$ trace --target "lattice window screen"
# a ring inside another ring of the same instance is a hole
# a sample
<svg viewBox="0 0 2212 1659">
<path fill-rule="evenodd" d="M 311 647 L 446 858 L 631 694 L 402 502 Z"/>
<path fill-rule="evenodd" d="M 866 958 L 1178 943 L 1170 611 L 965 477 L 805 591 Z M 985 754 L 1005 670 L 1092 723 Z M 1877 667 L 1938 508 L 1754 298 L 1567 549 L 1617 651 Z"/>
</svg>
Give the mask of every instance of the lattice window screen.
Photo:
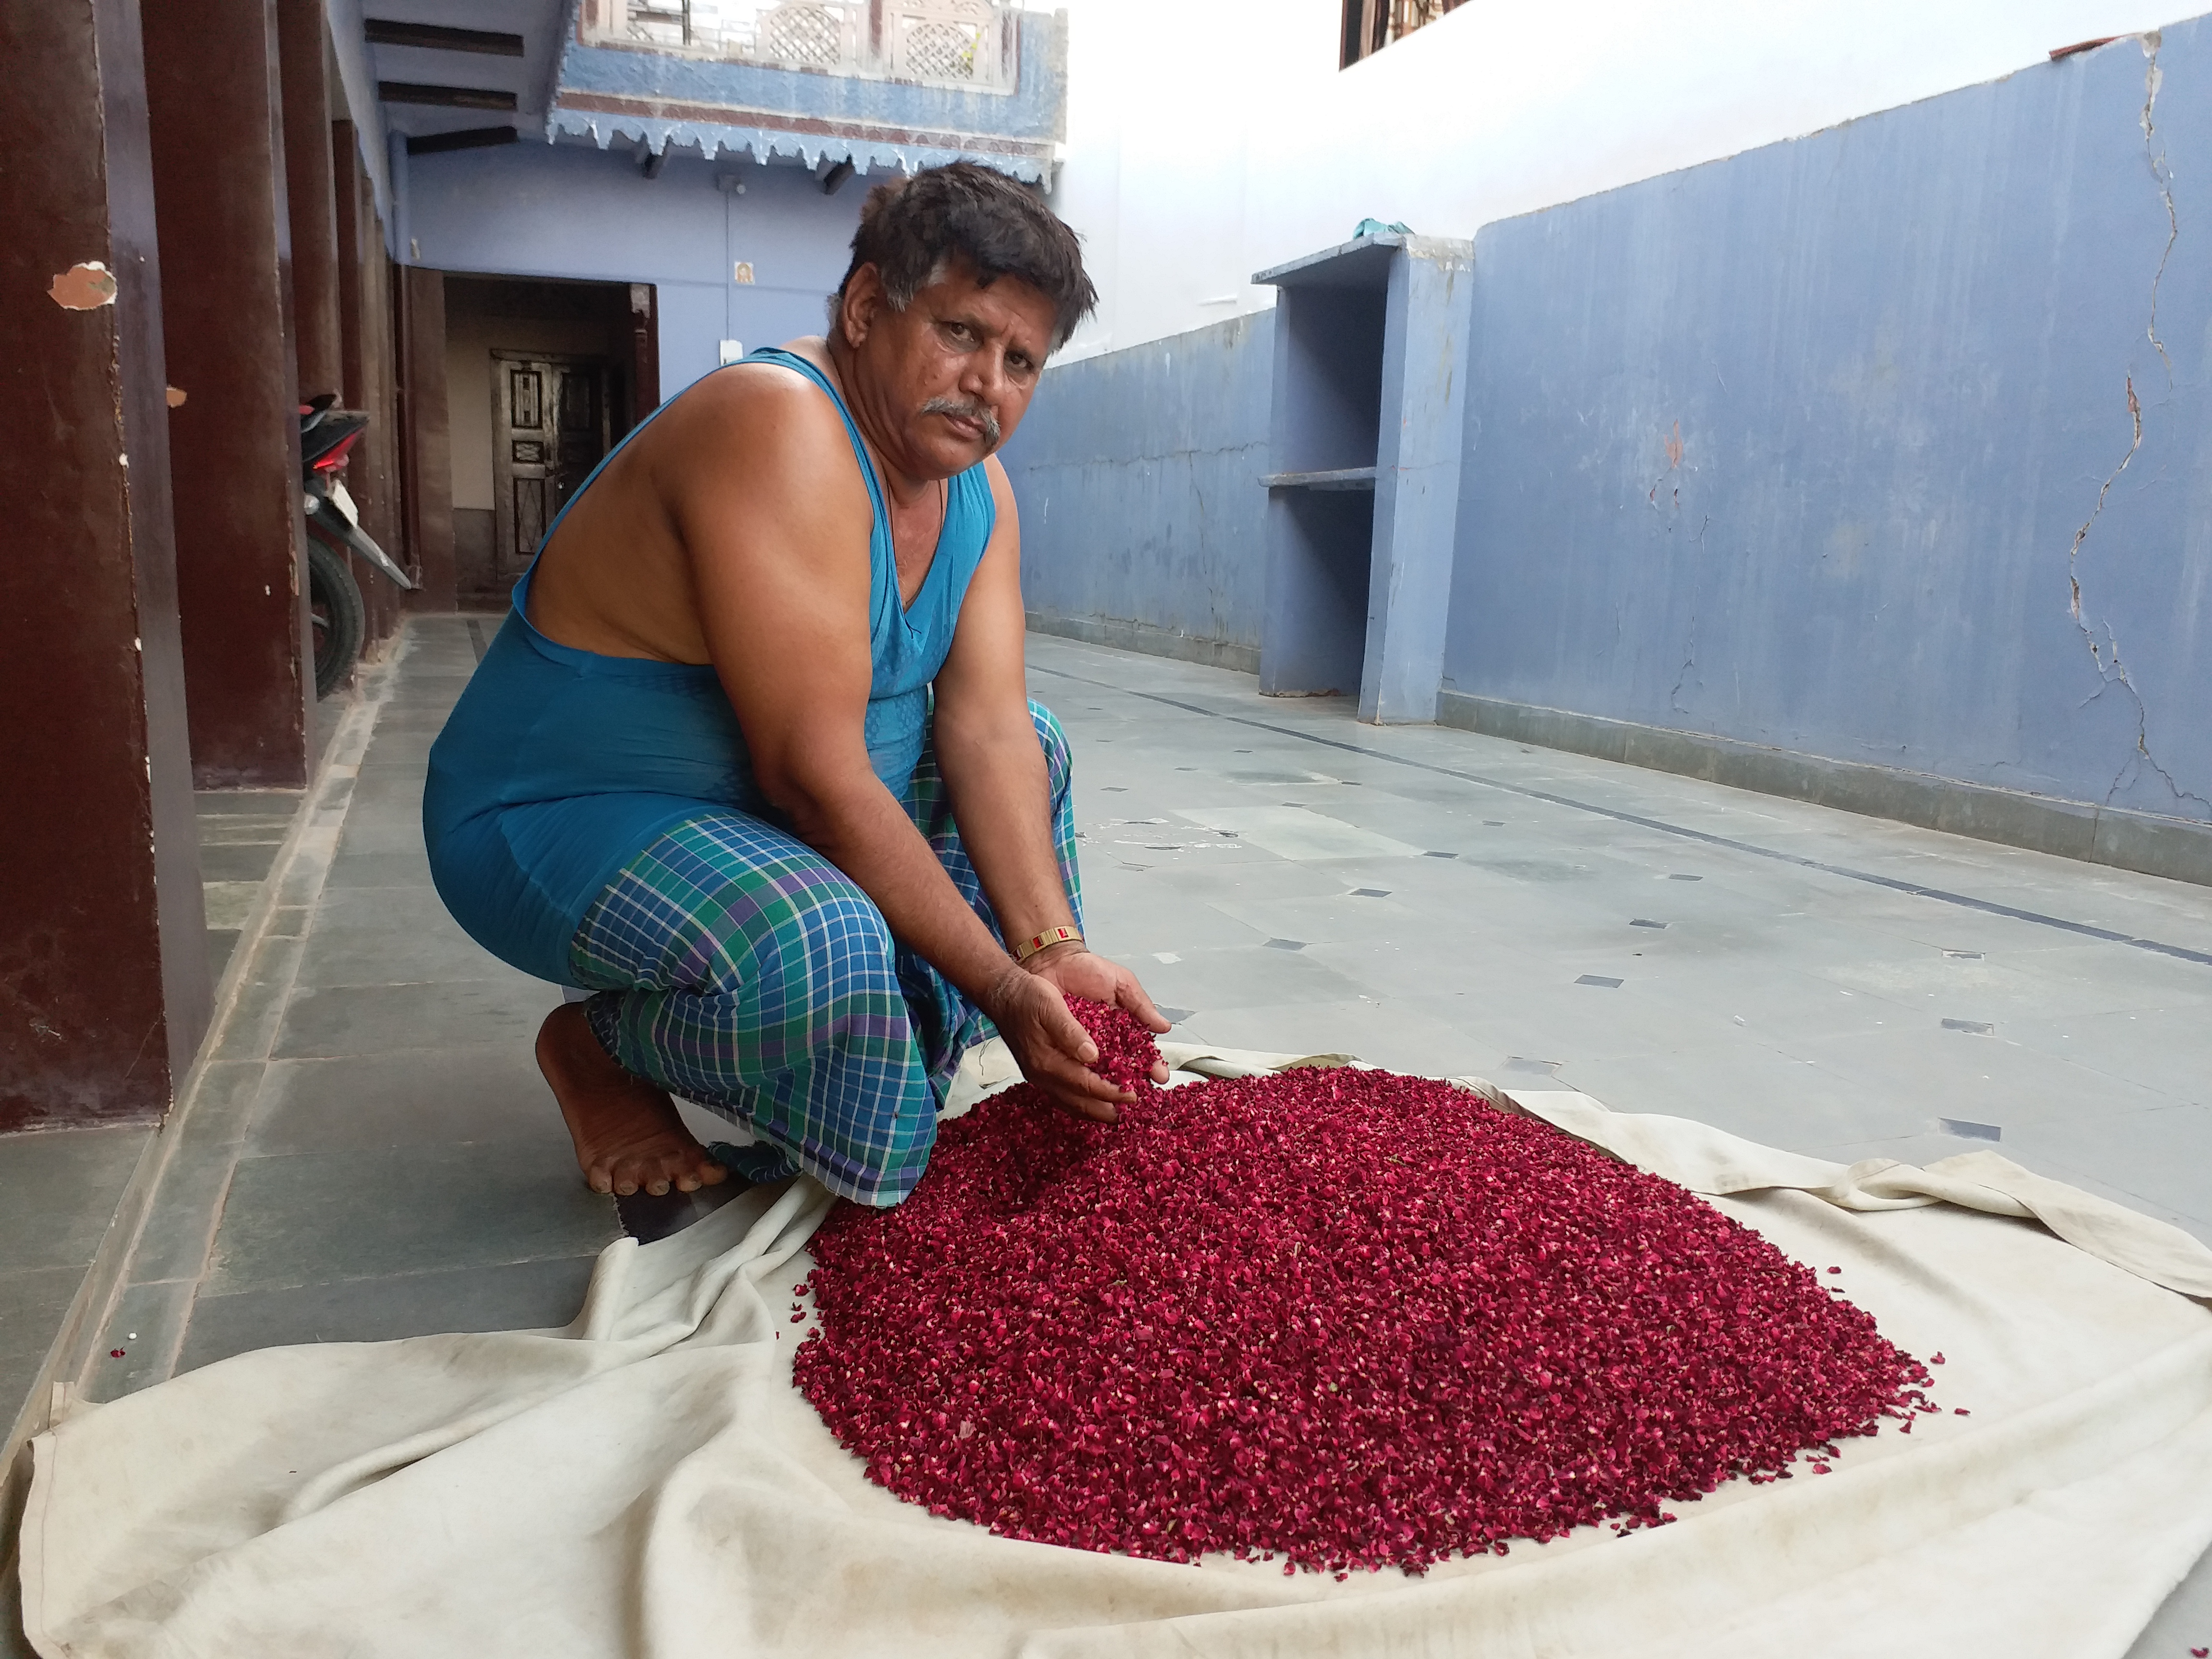
<svg viewBox="0 0 2212 1659">
<path fill-rule="evenodd" d="M 981 43 L 981 28 L 975 24 L 910 20 L 904 57 L 908 73 L 920 79 L 969 80 L 975 78 Z"/>
<path fill-rule="evenodd" d="M 763 54 L 779 61 L 823 68 L 836 68 L 841 58 L 841 19 L 824 6 L 787 5 L 766 15 L 761 21 L 760 34 Z"/>
<path fill-rule="evenodd" d="M 605 0 L 585 12 L 585 37 L 653 49 L 838 74 L 945 83 L 1000 93 L 1014 91 L 1018 76 L 1014 11 L 1006 0 Z M 1406 0 L 1353 0 L 1353 3 L 1388 8 Z M 871 27 L 870 14 L 880 8 L 881 32 Z"/>
</svg>

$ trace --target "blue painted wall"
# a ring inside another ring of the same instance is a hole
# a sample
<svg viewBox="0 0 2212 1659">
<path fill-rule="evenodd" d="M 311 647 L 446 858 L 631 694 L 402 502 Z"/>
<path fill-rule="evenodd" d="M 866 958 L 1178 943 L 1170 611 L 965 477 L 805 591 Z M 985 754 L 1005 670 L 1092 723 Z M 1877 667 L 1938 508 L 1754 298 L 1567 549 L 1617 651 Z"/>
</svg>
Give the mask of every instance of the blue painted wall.
<svg viewBox="0 0 2212 1659">
<path fill-rule="evenodd" d="M 577 145 L 521 143 L 502 148 L 414 155 L 406 165 L 407 233 L 420 251 L 410 263 L 455 271 L 654 283 L 659 289 L 662 392 L 669 397 L 718 364 L 718 342 L 728 337 L 753 348 L 823 331 L 826 298 L 843 275 L 866 188 L 856 179 L 830 198 L 800 167 L 671 155 L 659 179 L 643 179 L 635 156 Z M 733 174 L 746 184 L 744 196 L 726 195 L 715 184 L 717 174 Z M 737 260 L 751 262 L 756 280 L 748 286 L 730 280 Z"/>
<path fill-rule="evenodd" d="M 1475 320 L 1445 684 L 1467 692 L 2153 812 L 2212 818 L 2212 24 L 2169 27 L 2154 60 L 2134 41 L 1482 230 L 1476 241 Z"/>
<path fill-rule="evenodd" d="M 1263 615 L 1270 379 L 1273 345 L 1273 313 L 1261 313 L 1115 353 L 1048 368 L 1028 414 L 1002 453 L 1022 516 L 1024 603 L 1043 619 L 1108 624 L 1106 637 L 1158 650 L 1253 665 Z"/>
</svg>

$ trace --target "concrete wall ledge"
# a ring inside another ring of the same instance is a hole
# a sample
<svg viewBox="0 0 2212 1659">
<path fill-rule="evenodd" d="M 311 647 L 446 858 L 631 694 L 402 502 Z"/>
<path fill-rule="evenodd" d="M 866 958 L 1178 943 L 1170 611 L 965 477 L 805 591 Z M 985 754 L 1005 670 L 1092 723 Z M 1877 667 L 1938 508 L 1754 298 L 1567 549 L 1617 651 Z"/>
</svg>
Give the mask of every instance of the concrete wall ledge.
<svg viewBox="0 0 2212 1659">
<path fill-rule="evenodd" d="M 1062 616 L 1032 611 L 1026 613 L 1028 630 L 1115 648 L 1253 674 L 1258 673 L 1260 653 L 1257 646 L 1189 635 L 1142 622 Z"/>
<path fill-rule="evenodd" d="M 2164 878 L 2212 886 L 2212 823 L 2103 807 L 2098 805 L 2008 791 L 1899 769 L 1840 761 L 1721 738 L 1447 690 L 1440 693 L 1437 723 L 1486 735 L 1709 781 L 1727 786 Z"/>
</svg>

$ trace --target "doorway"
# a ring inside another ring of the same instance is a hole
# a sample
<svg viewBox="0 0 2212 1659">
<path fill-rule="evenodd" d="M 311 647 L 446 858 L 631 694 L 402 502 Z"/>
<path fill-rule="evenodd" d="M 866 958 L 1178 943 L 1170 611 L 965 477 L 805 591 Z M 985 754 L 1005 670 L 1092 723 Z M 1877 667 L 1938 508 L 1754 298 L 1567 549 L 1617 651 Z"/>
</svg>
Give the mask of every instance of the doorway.
<svg viewBox="0 0 2212 1659">
<path fill-rule="evenodd" d="M 603 357 L 494 350 L 494 580 L 499 586 L 510 586 L 527 567 L 554 518 L 606 453 L 610 441 L 611 364 Z"/>
<path fill-rule="evenodd" d="M 659 402 L 656 295 L 651 284 L 476 276 L 445 273 L 446 356 L 456 577 L 461 607 L 502 610 L 545 529 L 601 456 Z"/>
</svg>

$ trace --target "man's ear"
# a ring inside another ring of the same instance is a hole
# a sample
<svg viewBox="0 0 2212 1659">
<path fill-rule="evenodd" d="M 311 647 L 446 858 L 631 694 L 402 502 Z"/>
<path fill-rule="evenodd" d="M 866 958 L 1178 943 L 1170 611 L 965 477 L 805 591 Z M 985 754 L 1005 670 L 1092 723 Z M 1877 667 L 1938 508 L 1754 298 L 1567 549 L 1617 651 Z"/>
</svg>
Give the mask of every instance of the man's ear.
<svg viewBox="0 0 2212 1659">
<path fill-rule="evenodd" d="M 872 262 L 860 265 L 851 273 L 838 308 L 838 321 L 848 349 L 856 349 L 864 343 L 879 312 L 888 305 L 878 269 Z"/>
</svg>

